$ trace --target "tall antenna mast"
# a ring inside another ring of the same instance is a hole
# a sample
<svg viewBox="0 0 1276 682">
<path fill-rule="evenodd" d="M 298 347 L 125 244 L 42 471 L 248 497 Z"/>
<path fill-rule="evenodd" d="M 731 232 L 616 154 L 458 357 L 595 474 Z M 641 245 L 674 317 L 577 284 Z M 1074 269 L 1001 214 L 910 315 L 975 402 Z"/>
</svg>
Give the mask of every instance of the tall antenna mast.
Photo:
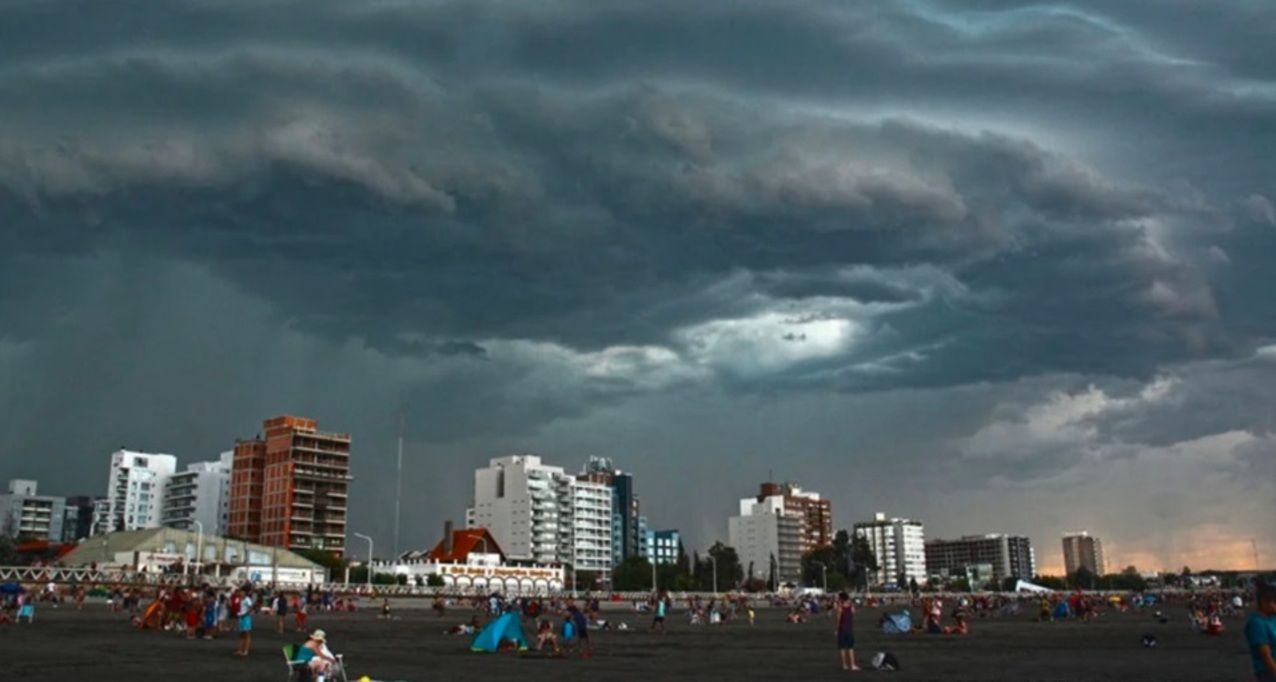
<svg viewBox="0 0 1276 682">
<path fill-rule="evenodd" d="M 403 454 L 404 426 L 404 415 L 401 410 L 399 417 L 399 426 L 397 460 L 396 492 L 395 505 L 394 534 L 394 557 L 397 558 L 400 554 L 400 532 L 401 510 L 402 474 Z"/>
</svg>

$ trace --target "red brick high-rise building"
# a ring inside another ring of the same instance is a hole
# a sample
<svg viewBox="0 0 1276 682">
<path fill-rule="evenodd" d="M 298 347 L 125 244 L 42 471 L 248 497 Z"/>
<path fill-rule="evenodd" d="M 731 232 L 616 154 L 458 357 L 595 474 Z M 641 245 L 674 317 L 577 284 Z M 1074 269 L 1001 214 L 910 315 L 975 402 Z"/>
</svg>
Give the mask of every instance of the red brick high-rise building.
<svg viewBox="0 0 1276 682">
<path fill-rule="evenodd" d="M 258 439 L 240 440 L 235 443 L 232 465 L 227 536 L 259 544 L 261 536 L 261 510 L 265 454 L 265 442 Z"/>
<path fill-rule="evenodd" d="M 351 437 L 347 434 L 318 432 L 316 420 L 294 416 L 280 416 L 264 421 L 264 437 L 237 443 L 232 471 L 230 535 L 265 545 L 297 549 L 321 549 L 340 555 L 344 553 L 345 543 Z"/>
<path fill-rule="evenodd" d="M 761 484 L 758 501 L 777 496 L 783 497 L 784 514 L 798 518 L 801 550 L 802 555 L 819 548 L 831 546 L 833 539 L 831 505 L 829 499 L 822 499 L 818 493 L 804 491 L 794 483 L 783 483 L 766 482 Z"/>
</svg>

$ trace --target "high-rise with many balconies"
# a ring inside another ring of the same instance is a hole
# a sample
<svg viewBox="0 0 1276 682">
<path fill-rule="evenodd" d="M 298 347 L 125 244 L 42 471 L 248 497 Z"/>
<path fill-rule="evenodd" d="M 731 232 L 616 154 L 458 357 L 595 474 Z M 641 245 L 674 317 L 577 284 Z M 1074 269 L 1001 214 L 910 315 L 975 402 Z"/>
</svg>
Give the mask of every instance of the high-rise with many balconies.
<svg viewBox="0 0 1276 682">
<path fill-rule="evenodd" d="M 234 452 L 223 452 L 218 460 L 188 464 L 184 471 L 173 474 L 166 479 L 163 490 L 163 502 L 161 520 L 163 526 L 185 530 L 201 529 L 203 532 L 218 536 L 225 536 L 228 530 L 230 478 Z"/>
<path fill-rule="evenodd" d="M 279 416 L 263 422 L 264 436 L 236 443 L 232 465 L 229 536 L 266 545 L 293 549 L 318 549 L 342 555 L 345 545 L 351 438 L 349 434 L 320 432 L 316 420 L 294 416 Z"/>
<path fill-rule="evenodd" d="M 902 518 L 888 518 L 882 513 L 876 513 L 872 522 L 855 523 L 854 534 L 866 540 L 878 563 L 876 574 L 869 574 L 870 582 L 876 585 L 906 585 L 913 581 L 920 585 L 925 584 L 928 580 L 923 522 Z"/>
<path fill-rule="evenodd" d="M 37 495 L 37 481 L 20 479 L 10 481 L 6 493 L 0 494 L 0 535 L 5 535 L 20 541 L 35 540 L 58 542 L 63 541 L 63 531 L 65 498 Z"/>
<path fill-rule="evenodd" d="M 577 572 L 588 571 L 605 575 L 610 572 L 612 560 L 612 488 L 606 484 L 578 478 L 567 474 L 563 468 L 546 465 L 536 455 L 511 455 L 490 460 L 489 466 L 475 470 L 474 505 L 467 510 L 467 525 L 472 528 L 487 528 L 510 559 L 571 565 Z"/>
<path fill-rule="evenodd" d="M 106 498 L 97 509 L 95 525 L 100 532 L 126 531 L 159 527 L 161 519 L 164 483 L 176 470 L 176 457 L 169 454 L 155 454 L 122 449 L 112 453 Z"/>
<path fill-rule="evenodd" d="M 1084 568 L 1093 575 L 1104 575 L 1106 569 L 1101 540 L 1085 531 L 1065 533 L 1062 542 L 1066 574 L 1071 575 Z"/>
</svg>

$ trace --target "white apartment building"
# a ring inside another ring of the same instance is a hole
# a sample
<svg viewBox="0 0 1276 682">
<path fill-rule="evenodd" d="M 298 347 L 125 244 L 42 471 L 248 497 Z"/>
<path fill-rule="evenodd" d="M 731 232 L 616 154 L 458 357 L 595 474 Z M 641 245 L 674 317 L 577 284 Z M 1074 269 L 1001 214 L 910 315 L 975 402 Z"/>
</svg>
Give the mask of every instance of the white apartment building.
<svg viewBox="0 0 1276 682">
<path fill-rule="evenodd" d="M 887 519 L 885 514 L 878 512 L 872 522 L 854 524 L 855 535 L 866 538 L 876 558 L 879 567 L 875 575 L 870 575 L 870 581 L 878 585 L 898 585 L 901 579 L 906 583 L 913 579 L 920 585 L 925 584 L 928 576 L 925 553 L 924 526 L 920 521 L 898 518 Z"/>
<path fill-rule="evenodd" d="M 801 579 L 801 520 L 796 516 L 786 512 L 784 499 L 781 495 L 762 498 L 745 498 L 740 500 L 740 515 L 728 518 L 728 542 L 736 551 L 747 579 L 770 580 L 773 560 L 776 565 L 776 576 L 780 582 L 795 583 Z"/>
<path fill-rule="evenodd" d="M 122 449 L 112 453 L 106 499 L 99 509 L 102 515 L 95 524 L 99 532 L 126 531 L 160 527 L 165 480 L 176 471 L 176 459 L 174 455 L 139 452 Z"/>
<path fill-rule="evenodd" d="M 196 521 L 200 524 L 205 533 L 220 536 L 226 536 L 229 517 L 229 493 L 233 451 L 222 452 L 218 460 L 189 464 L 184 471 L 173 474 L 165 480 L 162 500 L 161 525 L 184 530 L 197 530 Z"/>
<path fill-rule="evenodd" d="M 475 471 L 474 505 L 466 511 L 467 527 L 488 529 L 510 559 L 532 561 L 541 564 L 567 563 L 582 571 L 609 573 L 611 566 L 612 516 L 610 487 L 604 484 L 581 481 L 567 474 L 563 468 L 546 465 L 536 455 L 514 455 L 491 459 L 489 466 Z"/>
<path fill-rule="evenodd" d="M 65 499 L 60 497 L 43 496 L 37 495 L 37 483 L 33 480 L 16 479 L 9 482 L 7 494 L 0 494 L 0 535 L 5 535 L 20 540 L 40 540 L 58 542 L 62 541 Z"/>
<path fill-rule="evenodd" d="M 570 564 L 578 571 L 609 573 L 612 567 L 612 488 L 604 484 L 568 478 L 560 484 L 560 520 L 568 521 L 560 524 L 560 559 Z"/>
</svg>

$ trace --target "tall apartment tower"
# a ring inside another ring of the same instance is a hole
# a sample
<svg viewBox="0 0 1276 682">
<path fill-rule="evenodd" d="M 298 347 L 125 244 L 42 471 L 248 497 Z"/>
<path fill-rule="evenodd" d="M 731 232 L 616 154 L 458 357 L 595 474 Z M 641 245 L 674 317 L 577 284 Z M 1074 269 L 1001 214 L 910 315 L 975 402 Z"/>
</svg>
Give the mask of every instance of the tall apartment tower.
<svg viewBox="0 0 1276 682">
<path fill-rule="evenodd" d="M 817 493 L 803 490 L 794 483 L 761 483 L 757 497 L 740 499 L 740 513 L 728 520 L 728 540 L 736 550 L 746 571 L 752 566 L 749 579 L 770 579 L 773 562 L 780 582 L 797 582 L 801 577 L 801 559 L 806 553 L 832 544 L 832 527 L 831 504 Z"/>
<path fill-rule="evenodd" d="M 37 495 L 37 482 L 32 480 L 16 479 L 9 482 L 7 493 L 0 494 L 0 533 L 21 541 L 36 540 L 59 542 L 63 541 L 63 527 L 65 516 L 65 499 L 60 497 Z"/>
<path fill-rule="evenodd" d="M 781 497 L 784 513 L 799 519 L 800 551 L 803 555 L 816 549 L 831 546 L 833 539 L 831 505 L 830 501 L 813 492 L 803 490 L 791 481 L 781 484 L 771 482 L 761 484 L 758 500 L 774 497 Z"/>
<path fill-rule="evenodd" d="M 229 528 L 232 536 L 266 545 L 295 549 L 321 549 L 341 556 L 345 550 L 345 543 L 351 438 L 349 434 L 320 432 L 316 420 L 295 416 L 278 416 L 263 422 L 264 437 L 236 443 L 233 458 Z"/>
<path fill-rule="evenodd" d="M 728 541 L 736 550 L 747 579 L 770 580 L 773 568 L 778 581 L 795 583 L 800 580 L 803 537 L 801 516 L 787 511 L 783 495 L 740 499 L 739 514 L 728 519 Z"/>
<path fill-rule="evenodd" d="M 111 455 L 106 499 L 99 506 L 97 512 L 99 517 L 94 524 L 103 532 L 124 531 L 160 527 L 164 482 L 176 471 L 176 457 L 168 454 L 156 454 L 120 449 Z"/>
<path fill-rule="evenodd" d="M 577 570 L 609 574 L 612 565 L 613 493 L 609 485 L 568 475 L 563 468 L 544 464 L 539 456 L 531 455 L 513 455 L 490 460 L 489 466 L 475 470 L 474 505 L 467 510 L 467 525 L 472 528 L 485 528 L 491 533 L 509 558 L 547 564 L 558 563 L 570 564 Z"/>
<path fill-rule="evenodd" d="M 926 566 L 930 575 L 957 576 L 968 567 L 986 564 L 991 568 L 993 580 L 999 585 L 1008 578 L 1031 580 L 1035 574 L 1035 555 L 1029 538 L 1002 534 L 966 535 L 956 540 L 933 540 L 925 543 Z"/>
<path fill-rule="evenodd" d="M 640 502 L 634 490 L 634 480 L 633 475 L 615 468 L 610 458 L 590 457 L 583 472 L 577 479 L 609 486 L 612 492 L 612 565 L 618 565 L 627 558 L 644 555 L 645 520 L 640 513 Z"/>
<path fill-rule="evenodd" d="M 882 513 L 876 513 L 873 521 L 854 524 L 855 535 L 866 539 L 874 554 L 879 567 L 872 579 L 877 585 L 892 585 L 913 580 L 920 584 L 925 584 L 928 578 L 924 536 L 924 525 L 919 521 L 900 518 L 888 518 Z"/>
<path fill-rule="evenodd" d="M 1104 575 L 1106 570 L 1101 541 L 1097 538 L 1092 536 L 1086 531 L 1079 531 L 1065 534 L 1062 541 L 1065 566 L 1067 574 L 1071 575 L 1083 567 L 1095 575 Z"/>
<path fill-rule="evenodd" d="M 185 530 L 195 530 L 200 527 L 204 532 L 219 536 L 227 536 L 230 487 L 230 475 L 233 462 L 233 452 L 223 452 L 218 460 L 188 464 L 184 471 L 173 474 L 165 481 L 161 522 L 163 526 Z"/>
<path fill-rule="evenodd" d="M 237 441 L 233 449 L 230 491 L 229 515 L 227 536 L 259 544 L 261 540 L 261 516 L 265 455 L 265 441 L 259 438 Z"/>
</svg>

